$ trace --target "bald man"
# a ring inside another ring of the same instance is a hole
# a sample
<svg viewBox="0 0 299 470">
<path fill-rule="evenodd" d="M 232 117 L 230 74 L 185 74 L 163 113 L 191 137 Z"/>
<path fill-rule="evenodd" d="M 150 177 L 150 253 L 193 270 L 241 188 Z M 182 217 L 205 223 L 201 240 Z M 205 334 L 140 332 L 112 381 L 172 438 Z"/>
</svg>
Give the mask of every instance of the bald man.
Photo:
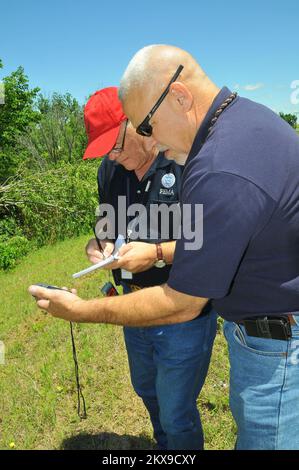
<svg viewBox="0 0 299 470">
<path fill-rule="evenodd" d="M 217 324 L 217 315 L 208 308 L 194 320 L 177 324 L 146 328 L 125 327 L 123 331 L 128 358 L 132 385 L 135 391 L 142 399 L 148 411 L 153 427 L 155 440 L 159 449 L 186 450 L 203 450 L 204 440 L 200 417 L 197 407 L 197 400 L 208 370 Z M 116 87 L 109 87 L 98 91 L 91 96 L 84 110 L 85 125 L 89 139 L 84 158 L 95 158 L 106 155 L 99 168 L 98 177 L 99 200 L 101 205 L 109 203 L 119 215 L 123 210 L 118 198 L 125 198 L 127 207 L 142 203 L 143 210 L 149 214 L 153 208 L 176 206 L 179 196 L 183 168 L 172 161 L 165 159 L 162 153 L 157 154 L 157 147 L 151 147 L 149 139 L 138 135 L 123 114 Z M 174 218 L 164 212 L 163 220 L 169 227 L 169 236 L 165 233 L 161 217 L 156 227 L 151 227 L 147 224 L 146 233 L 130 241 L 131 228 L 135 218 L 127 217 L 123 228 L 117 216 L 114 224 L 115 234 L 126 233 L 128 242 L 133 249 L 129 250 L 131 258 L 120 270 L 113 270 L 113 264 L 107 267 L 112 270 L 116 284 L 121 285 L 125 294 L 147 287 L 164 284 L 168 278 L 175 247 L 175 234 L 178 228 Z M 98 241 L 104 253 L 99 252 L 99 245 L 94 237 L 87 245 L 86 252 L 91 262 L 97 263 L 103 259 L 103 253 L 109 256 L 113 252 L 115 238 L 109 239 L 98 230 Z M 128 280 L 128 269 L 132 274 Z M 163 259 L 157 260 L 158 254 Z"/>
<path fill-rule="evenodd" d="M 39 306 L 57 317 L 80 322 L 101 322 L 129 325 L 153 325 L 186 321 L 195 317 L 211 298 L 215 308 L 226 320 L 224 329 L 229 348 L 231 369 L 230 402 L 238 430 L 236 449 L 299 449 L 299 358 L 299 149 L 299 140 L 292 128 L 266 107 L 237 96 L 225 87 L 220 89 L 210 80 L 190 54 L 172 46 L 157 45 L 144 48 L 133 57 L 121 81 L 120 96 L 126 114 L 138 132 L 163 146 L 166 157 L 173 157 L 180 163 L 185 162 L 181 198 L 182 205 L 191 208 L 191 225 L 196 223 L 194 208 L 203 203 L 203 244 L 195 250 L 191 248 L 182 223 L 182 238 L 177 241 L 173 266 L 167 284 L 127 295 L 123 298 L 84 301 L 72 293 L 57 292 L 31 286 L 29 291 L 37 296 Z M 125 258 L 129 249 L 125 247 L 122 254 Z"/>
</svg>

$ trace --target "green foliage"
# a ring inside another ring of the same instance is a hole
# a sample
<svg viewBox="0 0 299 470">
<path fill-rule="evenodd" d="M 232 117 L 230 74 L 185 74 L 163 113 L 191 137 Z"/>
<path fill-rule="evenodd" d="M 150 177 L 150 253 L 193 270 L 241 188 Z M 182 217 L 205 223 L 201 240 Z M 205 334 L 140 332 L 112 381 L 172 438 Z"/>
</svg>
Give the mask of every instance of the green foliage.
<svg viewBox="0 0 299 470">
<path fill-rule="evenodd" d="M 83 155 L 87 140 L 85 133 L 83 114 L 83 107 L 79 105 L 78 101 L 68 93 L 64 95 L 54 93 L 49 99 L 39 94 L 39 88 L 29 89 L 29 80 L 20 66 L 16 71 L 3 79 L 5 97 L 4 104 L 0 106 L 0 183 L 17 173 L 20 166 L 29 168 L 34 171 L 47 169 L 63 162 L 74 162 L 79 160 Z"/>
<path fill-rule="evenodd" d="M 2 219 L 0 219 L 0 236 L 2 240 L 7 239 L 16 235 L 21 236 L 23 235 L 21 228 L 19 227 L 15 218 L 13 217 L 6 217 Z"/>
<path fill-rule="evenodd" d="M 96 177 L 98 162 L 80 162 L 86 145 L 86 140 L 82 106 L 69 94 L 61 95 L 55 92 L 50 99 L 38 94 L 39 88 L 30 89 L 28 79 L 21 66 L 16 71 L 3 79 L 5 94 L 5 102 L 0 107 L 0 237 L 1 243 L 0 268 L 6 269 L 14 266 L 15 262 L 27 252 L 30 239 L 30 248 L 38 244 L 53 243 L 57 240 L 74 236 L 89 231 L 94 222 L 94 214 L 97 203 Z"/>
<path fill-rule="evenodd" d="M 0 107 L 0 181 L 5 181 L 10 176 L 14 174 L 18 166 L 22 160 L 22 154 L 16 151 L 18 137 L 24 133 L 30 124 L 35 123 L 39 120 L 39 115 L 38 111 L 34 109 L 34 101 L 39 90 L 38 88 L 30 89 L 28 79 L 24 72 L 24 68 L 20 67 L 15 71 L 3 79 L 5 94 L 5 102 Z"/>
<path fill-rule="evenodd" d="M 0 105 L 2 105 L 4 101 L 4 88 L 2 83 L 0 80 Z M 1 59 L 0 60 L 0 70 L 3 66 Z"/>
<path fill-rule="evenodd" d="M 95 219 L 95 209 L 98 203 L 97 196 L 96 178 L 98 162 L 81 162 L 77 164 L 64 164 L 59 167 L 34 174 L 25 171 L 20 179 L 15 178 L 5 186 L 0 187 L 0 217 L 6 221 L 2 221 L 0 227 L 6 227 L 6 232 L 12 232 L 17 225 L 25 237 L 30 240 L 34 240 L 36 244 L 42 245 L 48 243 L 53 243 L 58 240 L 75 236 L 90 231 Z M 16 221 L 15 224 L 11 221 L 12 217 Z"/>
<path fill-rule="evenodd" d="M 90 230 L 94 222 L 94 215 L 97 204 L 97 174 L 98 162 L 81 162 L 87 140 L 84 127 L 83 108 L 69 93 L 63 95 L 55 93 L 49 98 L 39 95 L 39 88 L 31 89 L 23 68 L 19 67 L 16 71 L 3 79 L 5 95 L 4 103 L 0 108 L 0 268 L 9 269 L 22 256 L 34 247 L 84 233 Z M 0 59 L 0 70 L 3 63 Z"/>
<path fill-rule="evenodd" d="M 0 269 L 7 269 L 11 268 L 15 266 L 17 261 L 18 260 L 23 257 L 28 253 L 30 248 L 30 244 L 28 240 L 24 237 L 20 236 L 15 236 L 9 239 L 5 236 L 0 236 Z"/>
<path fill-rule="evenodd" d="M 281 118 L 288 122 L 295 130 L 297 126 L 297 116 L 294 114 L 286 114 L 282 112 L 279 113 L 279 114 Z"/>
<path fill-rule="evenodd" d="M 11 212 L 14 213 L 14 216 L 4 217 L 0 219 L 0 268 L 5 270 L 9 269 L 13 267 L 17 264 L 18 260 L 24 257 L 29 251 L 32 244 L 29 243 L 28 239 L 24 237 L 21 229 L 16 220 L 14 211 Z"/>
<path fill-rule="evenodd" d="M 87 141 L 84 125 L 82 106 L 69 94 L 61 95 L 55 92 L 49 100 L 40 94 L 37 101 L 37 107 L 40 114 L 40 119 L 38 125 L 31 125 L 28 129 L 18 140 L 19 148 L 21 152 L 25 152 L 25 158 L 27 167 L 32 169 L 43 170 L 52 166 L 65 162 L 78 162 L 82 157 Z"/>
</svg>

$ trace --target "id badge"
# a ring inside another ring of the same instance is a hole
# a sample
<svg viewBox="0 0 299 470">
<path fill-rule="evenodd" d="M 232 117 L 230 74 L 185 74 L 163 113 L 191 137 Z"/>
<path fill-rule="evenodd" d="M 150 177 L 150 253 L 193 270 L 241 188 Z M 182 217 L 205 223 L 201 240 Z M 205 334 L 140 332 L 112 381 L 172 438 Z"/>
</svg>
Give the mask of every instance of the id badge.
<svg viewBox="0 0 299 470">
<path fill-rule="evenodd" d="M 121 269 L 121 278 L 125 280 L 131 280 L 133 278 L 133 274 L 130 272 L 124 269 Z"/>
</svg>

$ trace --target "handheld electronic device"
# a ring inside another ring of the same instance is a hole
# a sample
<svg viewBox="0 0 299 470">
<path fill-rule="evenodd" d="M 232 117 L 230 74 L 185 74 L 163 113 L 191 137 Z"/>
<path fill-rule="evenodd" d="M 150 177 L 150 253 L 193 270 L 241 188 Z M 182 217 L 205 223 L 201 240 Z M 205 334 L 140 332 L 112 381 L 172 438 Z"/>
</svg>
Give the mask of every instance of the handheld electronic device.
<svg viewBox="0 0 299 470">
<path fill-rule="evenodd" d="M 55 286 L 43 283 L 37 283 L 34 285 L 50 289 L 65 290 L 65 289 L 60 288 L 57 286 Z"/>
</svg>

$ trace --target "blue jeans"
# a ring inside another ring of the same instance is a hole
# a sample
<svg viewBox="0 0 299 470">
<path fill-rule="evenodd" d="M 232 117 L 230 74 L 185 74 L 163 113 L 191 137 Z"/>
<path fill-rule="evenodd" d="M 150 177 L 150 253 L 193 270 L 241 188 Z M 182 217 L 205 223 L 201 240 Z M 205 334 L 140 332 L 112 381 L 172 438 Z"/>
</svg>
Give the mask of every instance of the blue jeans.
<svg viewBox="0 0 299 470">
<path fill-rule="evenodd" d="M 230 366 L 230 407 L 238 428 L 236 449 L 248 450 L 252 449 L 259 450 L 290 450 L 299 449 L 299 315 L 295 315 L 297 325 L 292 326 L 292 338 L 286 341 L 251 337 L 247 335 L 243 326 L 232 322 L 224 322 L 224 332 L 229 346 Z"/>
<path fill-rule="evenodd" d="M 217 316 L 216 312 L 211 312 L 206 315 L 184 323 L 143 328 L 131 327 L 124 327 L 124 334 L 128 357 L 132 384 L 136 393 L 141 397 L 149 413 L 154 432 L 154 436 L 160 449 L 185 450 L 195 450 L 203 448 L 203 433 L 199 413 L 196 405 L 196 401 L 205 380 L 209 365 L 212 348 L 216 332 Z"/>
</svg>

